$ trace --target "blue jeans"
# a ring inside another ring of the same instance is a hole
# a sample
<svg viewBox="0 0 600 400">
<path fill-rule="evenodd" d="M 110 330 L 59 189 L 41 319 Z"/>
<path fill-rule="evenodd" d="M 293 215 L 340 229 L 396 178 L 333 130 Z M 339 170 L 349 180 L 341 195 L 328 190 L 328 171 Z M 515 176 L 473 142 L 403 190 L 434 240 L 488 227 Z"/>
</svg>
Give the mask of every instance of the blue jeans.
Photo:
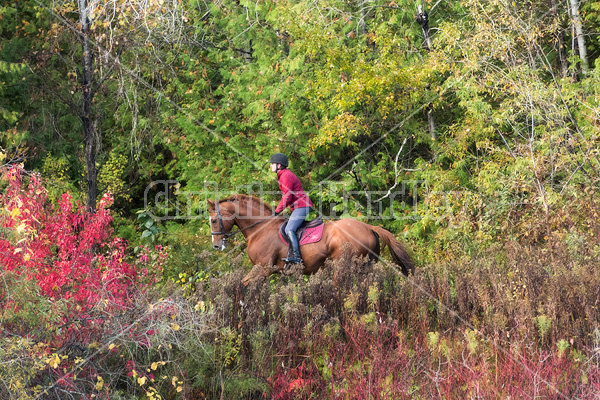
<svg viewBox="0 0 600 400">
<path fill-rule="evenodd" d="M 310 211 L 310 207 L 304 207 L 300 208 L 296 208 L 292 213 L 289 219 L 289 221 L 285 229 L 286 236 L 290 231 L 295 233 L 298 228 L 308 215 Z"/>
</svg>

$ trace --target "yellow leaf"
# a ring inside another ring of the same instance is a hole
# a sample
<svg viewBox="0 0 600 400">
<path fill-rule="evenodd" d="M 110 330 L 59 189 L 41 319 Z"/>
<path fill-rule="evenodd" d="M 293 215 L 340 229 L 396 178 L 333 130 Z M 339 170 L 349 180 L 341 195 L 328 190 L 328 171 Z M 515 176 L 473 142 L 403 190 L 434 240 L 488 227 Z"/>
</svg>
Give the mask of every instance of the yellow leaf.
<svg viewBox="0 0 600 400">
<path fill-rule="evenodd" d="M 171 326 L 173 330 L 177 331 L 181 328 L 180 327 L 178 324 L 174 323 L 172 323 Z"/>
<path fill-rule="evenodd" d="M 139 377 L 137 380 L 138 384 L 141 386 L 143 386 L 146 382 L 147 378 L 145 376 L 143 377 Z"/>
<path fill-rule="evenodd" d="M 14 208 L 11 213 L 12 218 L 16 218 L 14 217 L 21 215 L 20 209 L 16 208 Z"/>
<path fill-rule="evenodd" d="M 96 390 L 100 391 L 101 389 L 102 391 L 104 382 L 102 377 L 98 376 L 97 378 L 97 382 L 95 386 Z"/>
<path fill-rule="evenodd" d="M 23 257 L 24 261 L 29 261 L 31 257 L 32 256 L 28 253 L 26 253 Z"/>
<path fill-rule="evenodd" d="M 157 362 L 153 362 L 151 365 L 151 368 L 153 371 L 157 369 L 158 365 L 158 363 Z"/>
<path fill-rule="evenodd" d="M 177 392 L 181 392 L 182 391 L 182 387 L 180 386 L 178 386 L 176 390 Z"/>
<path fill-rule="evenodd" d="M 112 342 L 108 347 L 109 350 L 113 350 L 111 349 L 115 348 L 115 346 Z"/>
<path fill-rule="evenodd" d="M 13 254 L 16 254 L 22 251 L 24 249 L 20 248 L 16 248 L 13 252 Z"/>
<path fill-rule="evenodd" d="M 47 363 L 53 368 L 57 368 L 59 365 L 61 360 L 60 359 L 58 355 L 54 354 L 51 358 L 47 360 Z"/>
</svg>

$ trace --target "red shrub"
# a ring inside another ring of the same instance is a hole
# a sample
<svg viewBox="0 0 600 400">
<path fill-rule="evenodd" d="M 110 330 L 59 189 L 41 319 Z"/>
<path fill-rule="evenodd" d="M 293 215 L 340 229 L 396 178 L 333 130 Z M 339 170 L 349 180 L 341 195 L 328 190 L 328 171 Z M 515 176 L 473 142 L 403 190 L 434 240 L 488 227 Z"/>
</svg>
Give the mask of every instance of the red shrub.
<svg viewBox="0 0 600 400">
<path fill-rule="evenodd" d="M 132 283 L 136 278 L 136 270 L 125 261 L 126 242 L 119 238 L 110 240 L 112 218 L 107 208 L 113 203 L 109 193 L 100 200 L 96 213 L 89 213 L 80 202 L 73 205 L 69 194 L 63 194 L 58 209 L 52 210 L 46 201 L 46 192 L 37 175 L 32 175 L 26 188 L 22 187 L 22 173 L 18 167 L 9 171 L 9 186 L 6 194 L 0 198 L 5 213 L 0 214 L 0 227 L 4 229 L 0 235 L 0 268 L 4 271 L 13 271 L 37 282 L 42 294 L 56 300 L 61 299 L 73 303 L 73 315 L 65 315 L 65 322 L 74 317 L 80 318 L 102 301 L 111 308 L 125 306 L 130 296 Z"/>
<path fill-rule="evenodd" d="M 56 208 L 47 201 L 45 190 L 38 176 L 32 175 L 24 185 L 22 169 L 14 168 L 8 172 L 9 184 L 4 194 L 0 196 L 0 273 L 8 283 L 0 287 L 0 312 L 4 318 L 1 333 L 9 339 L 20 336 L 34 339 L 37 344 L 29 349 L 31 358 L 60 355 L 60 361 L 42 364 L 25 384 L 34 387 L 42 382 L 51 383 L 48 387 L 63 387 L 67 389 L 77 386 L 86 394 L 106 390 L 108 383 L 93 385 L 99 375 L 96 362 L 80 362 L 114 350 L 115 346 L 112 341 L 120 335 L 147 340 L 149 334 L 137 332 L 138 324 L 114 322 L 122 315 L 135 312 L 134 295 L 155 279 L 148 271 L 138 274 L 135 267 L 126 261 L 127 242 L 120 238 L 111 238 L 113 221 L 108 208 L 113 202 L 109 193 L 101 199 L 95 212 L 90 212 L 79 202 L 73 204 L 70 194 L 63 194 Z M 137 285 L 141 276 L 146 285 Z M 165 258 L 164 251 L 159 251 L 159 257 Z"/>
</svg>

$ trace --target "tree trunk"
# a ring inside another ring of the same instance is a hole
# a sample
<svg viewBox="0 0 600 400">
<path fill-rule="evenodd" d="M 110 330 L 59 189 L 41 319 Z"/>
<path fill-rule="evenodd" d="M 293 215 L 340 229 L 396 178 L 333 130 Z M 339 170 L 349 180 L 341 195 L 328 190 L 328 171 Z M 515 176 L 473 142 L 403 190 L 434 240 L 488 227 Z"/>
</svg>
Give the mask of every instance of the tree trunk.
<svg viewBox="0 0 600 400">
<path fill-rule="evenodd" d="M 418 5 L 417 16 L 416 14 L 416 19 L 420 26 L 421 26 L 425 42 L 426 49 L 429 51 L 432 47 L 428 23 L 428 14 L 423 9 L 423 5 Z"/>
<path fill-rule="evenodd" d="M 559 62 L 560 74 L 561 78 L 566 78 L 568 74 L 568 57 L 565 45 L 565 33 L 563 29 L 562 29 L 556 34 L 558 50 L 557 48 Z"/>
<path fill-rule="evenodd" d="M 249 40 L 249 49 L 244 54 L 244 59 L 246 63 L 252 63 L 253 59 L 253 44 L 252 40 Z"/>
<path fill-rule="evenodd" d="M 80 117 L 82 121 L 84 138 L 85 154 L 87 173 L 87 206 L 90 212 L 95 212 L 96 208 L 97 186 L 96 153 L 96 144 L 94 126 L 92 122 L 91 113 L 93 96 L 92 87 L 92 72 L 93 74 L 92 54 L 90 42 L 90 21 L 88 17 L 88 12 L 86 0 L 78 0 L 81 25 L 81 29 L 80 38 L 82 46 L 83 55 L 82 76 L 82 112 Z"/>
<path fill-rule="evenodd" d="M 561 78 L 566 78 L 568 73 L 568 56 L 566 48 L 565 39 L 566 35 L 565 34 L 564 22 L 560 14 L 558 7 L 558 0 L 553 0 L 551 6 L 553 16 L 558 26 L 557 30 L 554 35 L 556 39 L 557 46 L 556 50 L 557 52 L 558 66 L 560 73 Z"/>
<path fill-rule="evenodd" d="M 364 0 L 360 2 L 360 7 L 359 12 L 360 18 L 358 24 L 358 33 L 362 36 L 366 35 L 367 31 L 366 22 L 367 14 L 366 5 L 368 2 L 368 0 Z"/>
<path fill-rule="evenodd" d="M 431 139 L 434 140 L 436 139 L 436 125 L 431 104 L 429 104 L 426 109 L 427 110 L 428 128 Z"/>
<path fill-rule="evenodd" d="M 576 36 L 577 40 L 578 49 L 578 53 L 581 60 L 581 66 L 583 74 L 587 74 L 589 65 L 588 61 L 587 52 L 583 30 L 583 27 L 579 10 L 579 0 L 570 0 L 571 15 L 572 21 Z"/>
<path fill-rule="evenodd" d="M 416 19 L 420 26 L 421 26 L 427 51 L 430 51 L 432 48 L 432 44 L 430 36 L 428 21 L 428 15 L 426 11 L 424 11 L 422 4 L 418 6 Z M 428 128 L 431 139 L 434 140 L 436 139 L 436 132 L 435 134 L 436 125 L 434 116 L 431 104 L 426 107 L 427 118 L 428 122 Z"/>
</svg>

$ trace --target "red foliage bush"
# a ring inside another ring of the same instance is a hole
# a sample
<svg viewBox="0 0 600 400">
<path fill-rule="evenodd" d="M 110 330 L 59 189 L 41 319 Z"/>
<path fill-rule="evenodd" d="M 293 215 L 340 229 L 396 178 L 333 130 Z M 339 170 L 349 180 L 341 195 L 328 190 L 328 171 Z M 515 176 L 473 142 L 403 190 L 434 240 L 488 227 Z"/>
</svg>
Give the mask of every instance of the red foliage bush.
<svg viewBox="0 0 600 400">
<path fill-rule="evenodd" d="M 297 367 L 288 369 L 282 368 L 275 374 L 274 379 L 266 379 L 270 387 L 270 398 L 276 400 L 285 400 L 308 399 L 314 394 L 320 381 L 318 371 L 315 367 L 307 363 L 308 367 L 302 364 Z"/>
<path fill-rule="evenodd" d="M 4 271 L 11 271 L 37 283 L 43 295 L 56 300 L 63 300 L 72 304 L 70 315 L 64 315 L 64 322 L 82 317 L 101 302 L 111 308 L 123 307 L 129 301 L 132 284 L 136 279 L 136 271 L 125 259 L 126 242 L 119 238 L 110 240 L 112 219 L 108 209 L 113 200 L 109 193 L 100 200 L 97 211 L 91 214 L 80 202 L 73 205 L 69 194 L 63 194 L 57 209 L 53 210 L 46 200 L 46 191 L 35 174 L 30 177 L 27 187 L 23 188 L 22 171 L 14 167 L 9 173 L 9 185 L 6 194 L 0 197 L 0 202 L 5 212 L 0 215 L 0 268 Z"/>
<path fill-rule="evenodd" d="M 45 360 L 21 376 L 26 376 L 19 385 L 35 392 L 41 388 L 54 389 L 54 395 L 44 394 L 44 398 L 61 398 L 58 387 L 81 393 L 98 393 L 108 390 L 109 381 L 98 383 L 102 374 L 99 366 L 113 359 L 121 364 L 127 360 L 106 356 L 117 348 L 112 341 L 124 335 L 147 347 L 150 333 L 134 320 L 124 320 L 128 315 L 138 313 L 134 298 L 139 298 L 145 288 L 157 281 L 157 274 L 167 258 L 166 249 L 144 250 L 140 259 L 133 264 L 127 261 L 127 242 L 120 238 L 112 238 L 111 217 L 109 208 L 113 200 L 109 193 L 99 201 L 97 210 L 92 212 L 79 202 L 73 203 L 70 194 L 63 194 L 57 206 L 50 204 L 40 178 L 34 174 L 24 181 L 22 168 L 13 168 L 7 172 L 9 184 L 4 194 L 0 195 L 0 273 L 5 283 L 0 289 L 0 316 L 3 322 L 0 333 L 9 342 L 15 338 L 22 338 L 36 344 L 25 349 L 30 360 Z"/>
</svg>

